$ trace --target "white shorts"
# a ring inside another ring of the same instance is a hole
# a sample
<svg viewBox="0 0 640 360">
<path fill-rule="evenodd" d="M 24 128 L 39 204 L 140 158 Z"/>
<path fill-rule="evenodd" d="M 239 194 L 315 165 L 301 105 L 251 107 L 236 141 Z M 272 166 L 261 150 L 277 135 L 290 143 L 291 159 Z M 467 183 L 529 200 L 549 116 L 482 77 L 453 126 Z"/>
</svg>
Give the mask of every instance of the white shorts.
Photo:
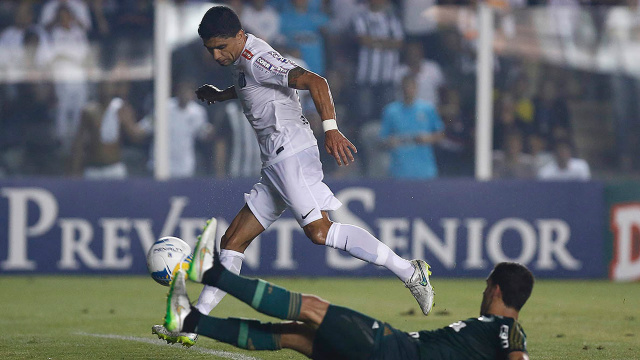
<svg viewBox="0 0 640 360">
<path fill-rule="evenodd" d="M 249 194 L 245 194 L 245 201 L 262 226 L 266 229 L 281 216 L 286 208 L 290 209 L 301 227 L 322 218 L 321 211 L 326 211 L 338 209 L 342 204 L 334 195 L 327 185 L 322 182 L 324 176 L 317 146 L 312 146 L 269 166 L 262 169 L 260 181 L 254 185 Z"/>
</svg>

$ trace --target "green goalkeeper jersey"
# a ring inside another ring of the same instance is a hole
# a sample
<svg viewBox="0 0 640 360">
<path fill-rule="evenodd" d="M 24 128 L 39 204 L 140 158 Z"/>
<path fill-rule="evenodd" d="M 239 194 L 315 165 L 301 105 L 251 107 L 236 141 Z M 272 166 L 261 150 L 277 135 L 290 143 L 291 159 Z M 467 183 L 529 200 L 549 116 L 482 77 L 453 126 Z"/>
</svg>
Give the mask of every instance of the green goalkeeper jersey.
<svg viewBox="0 0 640 360">
<path fill-rule="evenodd" d="M 472 318 L 454 323 L 445 328 L 429 331 L 422 331 L 409 334 L 419 342 L 420 360 L 487 359 L 507 359 L 510 352 L 515 351 L 521 351 L 526 352 L 526 335 L 519 323 L 515 319 L 493 315 L 485 315 L 478 318 Z"/>
</svg>

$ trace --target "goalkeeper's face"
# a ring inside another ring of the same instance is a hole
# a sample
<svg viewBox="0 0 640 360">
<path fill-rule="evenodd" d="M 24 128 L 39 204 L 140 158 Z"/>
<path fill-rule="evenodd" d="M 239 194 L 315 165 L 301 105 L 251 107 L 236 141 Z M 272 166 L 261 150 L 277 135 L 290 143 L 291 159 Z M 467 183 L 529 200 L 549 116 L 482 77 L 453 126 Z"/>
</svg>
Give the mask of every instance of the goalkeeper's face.
<svg viewBox="0 0 640 360">
<path fill-rule="evenodd" d="M 486 281 L 487 285 L 483 293 L 483 297 L 482 302 L 481 304 L 480 315 L 484 315 L 488 314 L 489 309 L 493 301 L 494 294 L 497 289 L 497 285 L 493 285 L 491 280 L 487 279 Z"/>
</svg>

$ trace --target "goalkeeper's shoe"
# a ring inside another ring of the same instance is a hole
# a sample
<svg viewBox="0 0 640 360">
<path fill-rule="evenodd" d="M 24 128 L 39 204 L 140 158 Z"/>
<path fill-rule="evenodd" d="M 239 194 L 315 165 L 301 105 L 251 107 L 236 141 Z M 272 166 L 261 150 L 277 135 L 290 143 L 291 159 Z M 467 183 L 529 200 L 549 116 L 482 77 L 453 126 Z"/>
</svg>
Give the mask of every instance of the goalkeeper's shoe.
<svg viewBox="0 0 640 360">
<path fill-rule="evenodd" d="M 188 271 L 188 277 L 191 281 L 198 282 L 202 282 L 202 278 L 204 273 L 213 266 L 213 254 L 215 243 L 217 224 L 217 218 L 210 218 L 205 226 L 202 233 L 198 238 L 195 249 L 194 248 L 193 258 Z"/>
<path fill-rule="evenodd" d="M 152 333 L 157 335 L 159 339 L 165 340 L 168 344 L 180 343 L 186 347 L 194 346 L 198 338 L 198 335 L 194 333 L 176 332 L 172 332 L 168 330 L 162 325 L 152 325 Z"/>
<path fill-rule="evenodd" d="M 429 277 L 431 274 L 430 267 L 424 260 L 412 260 L 410 261 L 414 268 L 414 274 L 405 282 L 405 286 L 409 289 L 414 297 L 417 301 L 424 315 L 428 315 L 432 309 L 434 302 L 435 292 L 429 281 Z"/>
<path fill-rule="evenodd" d="M 180 333 L 182 329 L 185 319 L 191 311 L 191 306 L 186 289 L 186 275 L 185 271 L 181 269 L 176 274 L 172 280 L 169 293 L 167 297 L 167 308 L 165 318 L 164 326 L 168 331 Z"/>
</svg>

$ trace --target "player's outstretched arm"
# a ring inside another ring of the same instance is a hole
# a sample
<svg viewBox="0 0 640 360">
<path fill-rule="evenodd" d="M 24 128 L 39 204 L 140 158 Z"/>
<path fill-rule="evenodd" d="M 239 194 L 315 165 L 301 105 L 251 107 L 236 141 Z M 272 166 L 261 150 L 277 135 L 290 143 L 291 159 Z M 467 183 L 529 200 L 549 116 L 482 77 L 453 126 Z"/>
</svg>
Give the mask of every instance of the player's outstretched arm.
<svg viewBox="0 0 640 360">
<path fill-rule="evenodd" d="M 203 85 L 195 91 L 197 98 L 203 102 L 207 102 L 208 104 L 212 104 L 218 102 L 224 101 L 237 98 L 237 94 L 234 85 L 224 90 L 221 90 L 212 85 L 207 84 Z"/>
<path fill-rule="evenodd" d="M 301 67 L 296 67 L 288 72 L 288 86 L 300 90 L 309 90 L 315 106 L 323 122 L 323 127 L 325 131 L 325 148 L 328 153 L 334 157 L 338 165 L 347 165 L 354 160 L 353 153 L 357 153 L 357 149 L 338 129 L 335 121 L 336 117 L 335 109 L 331 93 L 326 79 Z"/>
</svg>

